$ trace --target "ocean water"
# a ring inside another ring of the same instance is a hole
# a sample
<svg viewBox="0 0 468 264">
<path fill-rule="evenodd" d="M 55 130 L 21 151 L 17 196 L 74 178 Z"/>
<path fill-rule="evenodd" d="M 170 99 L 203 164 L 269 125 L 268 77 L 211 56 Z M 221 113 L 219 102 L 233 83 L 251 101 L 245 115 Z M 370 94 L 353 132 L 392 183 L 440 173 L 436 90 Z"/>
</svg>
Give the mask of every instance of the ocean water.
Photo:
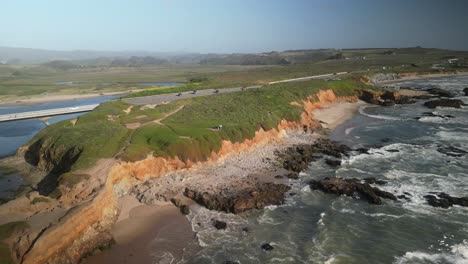
<svg viewBox="0 0 468 264">
<path fill-rule="evenodd" d="M 449 146 L 468 151 L 468 109 L 427 109 L 420 103 L 385 108 L 373 106 L 362 107 L 358 115 L 339 127 L 331 134 L 331 138 L 354 147 L 370 147 L 369 154 L 353 153 L 350 157 L 342 159 L 343 165 L 336 170 L 320 161 L 311 163 L 309 169 L 301 174 L 301 180 L 291 180 L 293 196 L 288 197 L 285 204 L 238 215 L 210 211 L 198 206 L 194 207 L 189 217 L 202 249 L 184 263 L 224 263 L 231 260 L 240 263 L 323 263 L 329 264 L 346 263 L 449 263 L 468 264 L 468 208 L 456 206 L 448 209 L 430 207 L 423 196 L 431 192 L 445 192 L 453 196 L 468 196 L 468 155 L 457 157 L 446 155 L 438 150 Z M 396 201 L 384 200 L 384 205 L 371 205 L 365 201 L 309 190 L 308 181 L 333 176 L 383 179 L 389 183 L 378 187 L 397 195 L 404 194 L 411 200 Z M 402 82 L 393 85 L 417 87 L 421 89 L 436 87 L 444 88 L 457 93 L 458 97 L 468 103 L 468 98 L 461 95 L 462 89 L 468 86 L 468 77 L 456 77 Z M 210 223 L 212 218 L 228 222 L 227 230 L 216 230 Z M 421 118 L 424 112 L 432 112 L 443 115 L 452 115 L 454 118 L 432 117 Z M 275 248 L 267 253 L 260 248 L 263 243 L 269 243 Z"/>
</svg>

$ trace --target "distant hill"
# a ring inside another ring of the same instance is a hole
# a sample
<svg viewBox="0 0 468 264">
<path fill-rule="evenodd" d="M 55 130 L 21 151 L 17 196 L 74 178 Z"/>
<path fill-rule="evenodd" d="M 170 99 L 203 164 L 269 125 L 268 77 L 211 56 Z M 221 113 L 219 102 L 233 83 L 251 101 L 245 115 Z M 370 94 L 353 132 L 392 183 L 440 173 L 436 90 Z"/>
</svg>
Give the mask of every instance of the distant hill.
<svg viewBox="0 0 468 264">
<path fill-rule="evenodd" d="M 83 50 L 65 51 L 49 50 L 24 48 L 0 47 L 0 62 L 11 64 L 37 64 L 46 63 L 52 61 L 74 61 L 89 60 L 107 57 L 116 58 L 120 57 L 129 58 L 133 56 L 146 57 L 153 57 L 161 59 L 166 59 L 179 56 L 184 56 L 187 54 L 182 52 L 176 53 L 153 52 L 141 51 L 93 51 Z"/>
</svg>

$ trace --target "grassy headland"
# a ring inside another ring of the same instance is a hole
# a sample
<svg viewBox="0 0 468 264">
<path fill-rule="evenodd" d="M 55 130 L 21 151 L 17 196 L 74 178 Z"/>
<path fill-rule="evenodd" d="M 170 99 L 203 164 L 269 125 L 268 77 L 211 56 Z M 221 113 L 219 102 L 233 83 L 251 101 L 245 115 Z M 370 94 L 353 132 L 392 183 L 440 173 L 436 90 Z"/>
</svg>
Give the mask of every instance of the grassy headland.
<svg viewBox="0 0 468 264">
<path fill-rule="evenodd" d="M 182 160 L 202 161 L 209 157 L 212 152 L 220 149 L 222 141 L 240 142 L 252 138 L 258 129 L 270 130 L 277 127 L 281 120 L 298 121 L 303 108 L 290 103 L 294 101 L 300 101 L 316 93 L 321 89 L 332 89 L 339 97 L 357 94 L 355 89 L 366 85 L 349 79 L 329 82 L 318 80 L 270 85 L 254 90 L 186 99 L 149 108 L 141 105 L 132 106 L 121 101 L 106 102 L 94 111 L 82 116 L 75 122 L 68 120 L 54 124 L 44 129 L 31 140 L 28 153 L 30 160 L 38 162 L 40 153 L 47 158 L 52 167 L 61 166 L 72 171 L 92 166 L 97 159 L 116 157 L 125 160 L 134 161 L 143 159 L 149 155 L 165 157 L 178 157 Z M 62 166 L 59 162 L 69 162 L 71 166 Z M 220 130 L 214 129 L 219 125 L 224 127 Z"/>
</svg>

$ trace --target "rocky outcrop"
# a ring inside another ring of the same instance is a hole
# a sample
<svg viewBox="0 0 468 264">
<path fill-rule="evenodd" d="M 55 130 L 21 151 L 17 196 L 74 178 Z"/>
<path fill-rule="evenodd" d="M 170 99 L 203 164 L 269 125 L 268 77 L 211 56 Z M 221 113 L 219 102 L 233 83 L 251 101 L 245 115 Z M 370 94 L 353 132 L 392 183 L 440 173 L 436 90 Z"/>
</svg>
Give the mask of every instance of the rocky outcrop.
<svg viewBox="0 0 468 264">
<path fill-rule="evenodd" d="M 464 207 L 468 207 L 468 197 L 463 197 L 459 198 L 457 197 L 453 197 L 445 193 L 441 192 L 439 193 L 434 193 L 424 196 L 424 197 L 431 206 L 444 208 L 446 209 L 455 205 L 463 206 Z"/>
<path fill-rule="evenodd" d="M 431 88 L 426 90 L 429 94 L 435 95 L 439 97 L 446 97 L 451 98 L 455 96 L 452 93 L 442 89 L 438 88 Z"/>
<path fill-rule="evenodd" d="M 397 104 L 411 104 L 417 102 L 410 97 L 411 96 L 406 96 L 402 95 L 397 91 L 385 91 L 380 97 L 382 98 L 380 99 L 392 101 Z"/>
<path fill-rule="evenodd" d="M 351 149 L 347 146 L 328 139 L 318 139 L 313 144 L 309 145 L 299 145 L 288 148 L 284 153 L 278 154 L 283 161 L 283 167 L 288 170 L 298 173 L 306 169 L 309 165 L 309 163 L 320 158 L 324 155 L 330 156 L 339 159 L 348 154 Z"/>
<path fill-rule="evenodd" d="M 285 193 L 290 190 L 290 187 L 282 184 L 266 183 L 252 183 L 245 186 L 232 186 L 224 188 L 220 191 L 211 190 L 199 191 L 186 188 L 184 195 L 201 205 L 211 210 L 214 210 L 237 214 L 252 209 L 261 209 L 269 205 L 279 205 L 283 203 Z"/>
<path fill-rule="evenodd" d="M 311 189 L 316 190 L 320 190 L 327 193 L 331 193 L 339 195 L 345 195 L 353 197 L 360 198 L 367 200 L 369 203 L 378 205 L 382 204 L 381 198 L 393 200 L 397 200 L 396 196 L 391 193 L 383 191 L 375 187 L 372 187 L 370 184 L 354 178 L 350 179 L 346 179 L 334 177 L 332 178 L 327 178 L 320 180 L 311 180 L 310 185 Z"/>
<path fill-rule="evenodd" d="M 413 97 L 402 95 L 397 91 L 386 91 L 382 93 L 381 91 L 366 90 L 362 90 L 359 99 L 360 99 L 370 104 L 385 106 L 393 106 L 396 104 L 411 104 L 417 102 L 411 98 Z"/>
<path fill-rule="evenodd" d="M 456 99 L 440 99 L 438 100 L 434 100 L 425 102 L 424 105 L 425 106 L 433 109 L 437 107 L 442 107 L 457 108 L 461 108 L 466 105 L 462 100 Z"/>
</svg>

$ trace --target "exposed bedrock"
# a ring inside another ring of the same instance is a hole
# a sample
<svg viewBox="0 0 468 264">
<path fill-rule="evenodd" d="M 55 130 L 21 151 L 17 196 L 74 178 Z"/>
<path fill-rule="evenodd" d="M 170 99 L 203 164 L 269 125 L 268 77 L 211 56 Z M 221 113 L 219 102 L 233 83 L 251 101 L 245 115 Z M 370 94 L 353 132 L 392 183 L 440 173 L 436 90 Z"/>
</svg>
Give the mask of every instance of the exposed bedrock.
<svg viewBox="0 0 468 264">
<path fill-rule="evenodd" d="M 466 106 L 466 105 L 462 100 L 456 99 L 440 99 L 438 100 L 434 100 L 425 102 L 424 105 L 425 106 L 433 109 L 437 107 L 443 107 L 458 108 L 462 108 L 462 106 Z"/>
<path fill-rule="evenodd" d="M 396 104 L 409 104 L 417 102 L 410 97 L 411 96 L 402 95 L 397 91 L 386 91 L 382 93 L 381 91 L 365 90 L 361 90 L 361 94 L 358 98 L 370 104 L 385 106 L 393 106 Z"/>
<path fill-rule="evenodd" d="M 435 95 L 439 97 L 446 97 L 450 98 L 454 97 L 454 95 L 448 91 L 438 88 L 432 88 L 425 90 L 430 94 Z"/>
<path fill-rule="evenodd" d="M 203 191 L 186 188 L 185 195 L 199 204 L 211 210 L 223 211 L 229 213 L 240 213 L 252 209 L 261 209 L 269 205 L 279 205 L 283 203 L 285 193 L 290 190 L 290 187 L 282 184 L 266 183 L 248 183 L 244 186 L 231 186 L 218 190 L 203 190 Z"/>
<path fill-rule="evenodd" d="M 441 192 L 439 193 L 432 193 L 428 195 L 424 196 L 429 204 L 434 207 L 439 207 L 444 208 L 446 209 L 455 205 L 463 206 L 464 207 L 468 207 L 468 197 L 453 197 L 445 193 Z"/>
<path fill-rule="evenodd" d="M 289 148 L 283 153 L 279 154 L 283 161 L 283 167 L 288 170 L 298 173 L 308 168 L 309 163 L 320 158 L 324 155 L 330 156 L 340 160 L 343 156 L 347 156 L 349 151 L 352 149 L 347 146 L 331 140 L 327 139 L 318 139 L 312 144 L 297 145 Z M 339 166 L 338 162 L 331 162 L 335 166 Z"/>
<path fill-rule="evenodd" d="M 368 183 L 359 179 L 354 178 L 350 179 L 346 179 L 334 177 L 332 178 L 326 178 L 319 180 L 311 180 L 310 185 L 311 189 L 316 190 L 320 190 L 327 193 L 331 193 L 339 195 L 345 195 L 357 198 L 361 198 L 366 200 L 370 203 L 379 205 L 383 203 L 381 198 L 393 200 L 397 200 L 397 197 L 391 193 L 384 191 L 372 186 Z"/>
</svg>

